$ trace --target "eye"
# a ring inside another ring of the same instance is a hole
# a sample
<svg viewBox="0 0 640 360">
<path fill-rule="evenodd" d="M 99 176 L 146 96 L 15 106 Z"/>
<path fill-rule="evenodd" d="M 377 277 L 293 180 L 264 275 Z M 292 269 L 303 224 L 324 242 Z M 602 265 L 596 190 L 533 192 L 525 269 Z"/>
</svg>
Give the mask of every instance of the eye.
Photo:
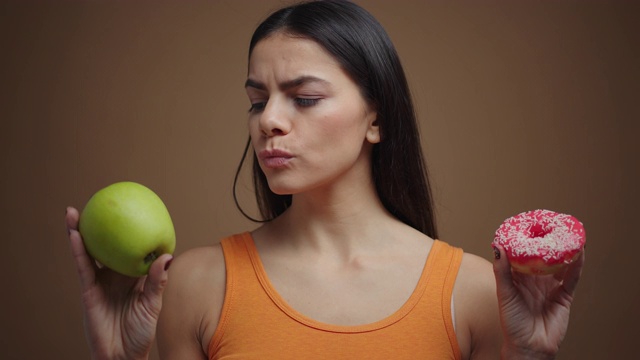
<svg viewBox="0 0 640 360">
<path fill-rule="evenodd" d="M 260 112 L 265 109 L 266 103 L 267 102 L 259 102 L 255 103 L 252 103 L 250 108 L 248 112 L 251 113 L 256 113 Z"/>
<path fill-rule="evenodd" d="M 294 100 L 297 105 L 303 107 L 310 107 L 315 105 L 322 99 L 316 98 L 295 98 Z"/>
</svg>

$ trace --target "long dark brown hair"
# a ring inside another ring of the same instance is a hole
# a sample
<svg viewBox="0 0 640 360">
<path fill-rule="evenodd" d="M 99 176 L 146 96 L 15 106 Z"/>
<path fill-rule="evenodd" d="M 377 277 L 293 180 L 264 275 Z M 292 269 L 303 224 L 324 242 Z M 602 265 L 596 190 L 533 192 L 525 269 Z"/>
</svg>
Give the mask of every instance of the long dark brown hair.
<svg viewBox="0 0 640 360">
<path fill-rule="evenodd" d="M 381 142 L 373 146 L 372 157 L 372 174 L 378 195 L 388 211 L 403 222 L 433 238 L 438 238 L 427 170 L 422 152 L 415 112 L 405 74 L 395 48 L 385 30 L 372 15 L 357 5 L 348 1 L 327 0 L 305 2 L 280 9 L 272 14 L 258 26 L 251 39 L 249 51 L 249 58 L 257 42 L 277 32 L 281 32 L 314 40 L 332 54 L 359 87 L 364 97 L 376 110 L 378 123 L 381 133 Z M 277 195 L 270 190 L 264 173 L 260 168 L 254 152 L 253 157 L 253 179 L 258 207 L 264 222 L 281 215 L 291 204 L 292 195 Z M 235 195 L 235 184 L 250 146 L 248 142 L 234 181 L 234 199 Z M 244 213 L 236 200 L 239 209 L 246 217 L 251 218 Z"/>
</svg>

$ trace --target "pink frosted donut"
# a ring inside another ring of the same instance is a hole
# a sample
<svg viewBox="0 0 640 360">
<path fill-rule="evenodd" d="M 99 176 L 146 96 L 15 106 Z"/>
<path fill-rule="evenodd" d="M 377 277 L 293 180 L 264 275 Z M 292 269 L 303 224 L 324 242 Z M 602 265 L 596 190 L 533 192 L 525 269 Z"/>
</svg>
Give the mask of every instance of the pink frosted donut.
<svg viewBox="0 0 640 360">
<path fill-rule="evenodd" d="M 533 274 L 552 274 L 561 270 L 576 259 L 583 248 L 586 240 L 585 231 L 582 223 L 572 216 L 547 210 L 536 210 L 522 213 L 505 220 L 496 232 L 493 244 L 498 244 L 503 247 L 514 270 L 524 273 Z"/>
</svg>

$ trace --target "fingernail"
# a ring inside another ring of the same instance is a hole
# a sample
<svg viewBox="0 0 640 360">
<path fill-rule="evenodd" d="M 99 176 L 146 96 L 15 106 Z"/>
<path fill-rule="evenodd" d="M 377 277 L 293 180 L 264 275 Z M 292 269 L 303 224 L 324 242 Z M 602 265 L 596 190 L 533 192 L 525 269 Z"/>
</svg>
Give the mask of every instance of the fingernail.
<svg viewBox="0 0 640 360">
<path fill-rule="evenodd" d="M 495 259 L 498 260 L 500 259 L 500 252 L 498 248 L 494 247 L 493 247 Z"/>
<path fill-rule="evenodd" d="M 165 265 L 164 269 L 166 272 L 169 268 L 173 260 L 173 258 L 168 261 L 167 262 Z"/>
</svg>

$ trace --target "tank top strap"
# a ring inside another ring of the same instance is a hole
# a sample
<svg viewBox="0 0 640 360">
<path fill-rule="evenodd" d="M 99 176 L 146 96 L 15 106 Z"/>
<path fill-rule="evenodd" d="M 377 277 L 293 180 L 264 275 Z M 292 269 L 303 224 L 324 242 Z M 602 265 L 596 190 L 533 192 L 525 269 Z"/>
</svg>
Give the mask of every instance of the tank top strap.
<svg viewBox="0 0 640 360">
<path fill-rule="evenodd" d="M 432 290 L 436 287 L 440 289 L 443 294 L 449 294 L 450 298 L 460 264 L 461 264 L 463 252 L 460 248 L 454 247 L 440 240 L 435 240 L 431 250 L 425 270 L 428 274 L 429 280 L 429 285 Z"/>
<path fill-rule="evenodd" d="M 444 321 L 444 327 L 456 359 L 461 359 L 461 354 L 454 326 L 452 302 L 453 289 L 463 255 L 463 250 L 436 239 L 430 253 L 425 271 L 428 272 L 428 282 L 426 286 L 428 290 L 421 301 L 421 306 L 423 311 L 430 313 L 434 312 L 433 306 L 439 306 L 442 311 L 437 311 Z"/>
<path fill-rule="evenodd" d="M 250 240 L 250 232 L 244 232 L 224 238 L 220 241 L 223 251 L 225 264 L 226 278 L 225 293 L 223 305 L 220 316 L 218 325 L 209 344 L 209 353 L 213 353 L 213 350 L 219 347 L 232 313 L 238 306 L 238 302 L 247 291 L 255 291 L 257 282 L 251 281 L 256 278 L 247 247 L 246 242 Z M 242 282 L 242 286 L 238 286 L 239 282 Z"/>
</svg>

